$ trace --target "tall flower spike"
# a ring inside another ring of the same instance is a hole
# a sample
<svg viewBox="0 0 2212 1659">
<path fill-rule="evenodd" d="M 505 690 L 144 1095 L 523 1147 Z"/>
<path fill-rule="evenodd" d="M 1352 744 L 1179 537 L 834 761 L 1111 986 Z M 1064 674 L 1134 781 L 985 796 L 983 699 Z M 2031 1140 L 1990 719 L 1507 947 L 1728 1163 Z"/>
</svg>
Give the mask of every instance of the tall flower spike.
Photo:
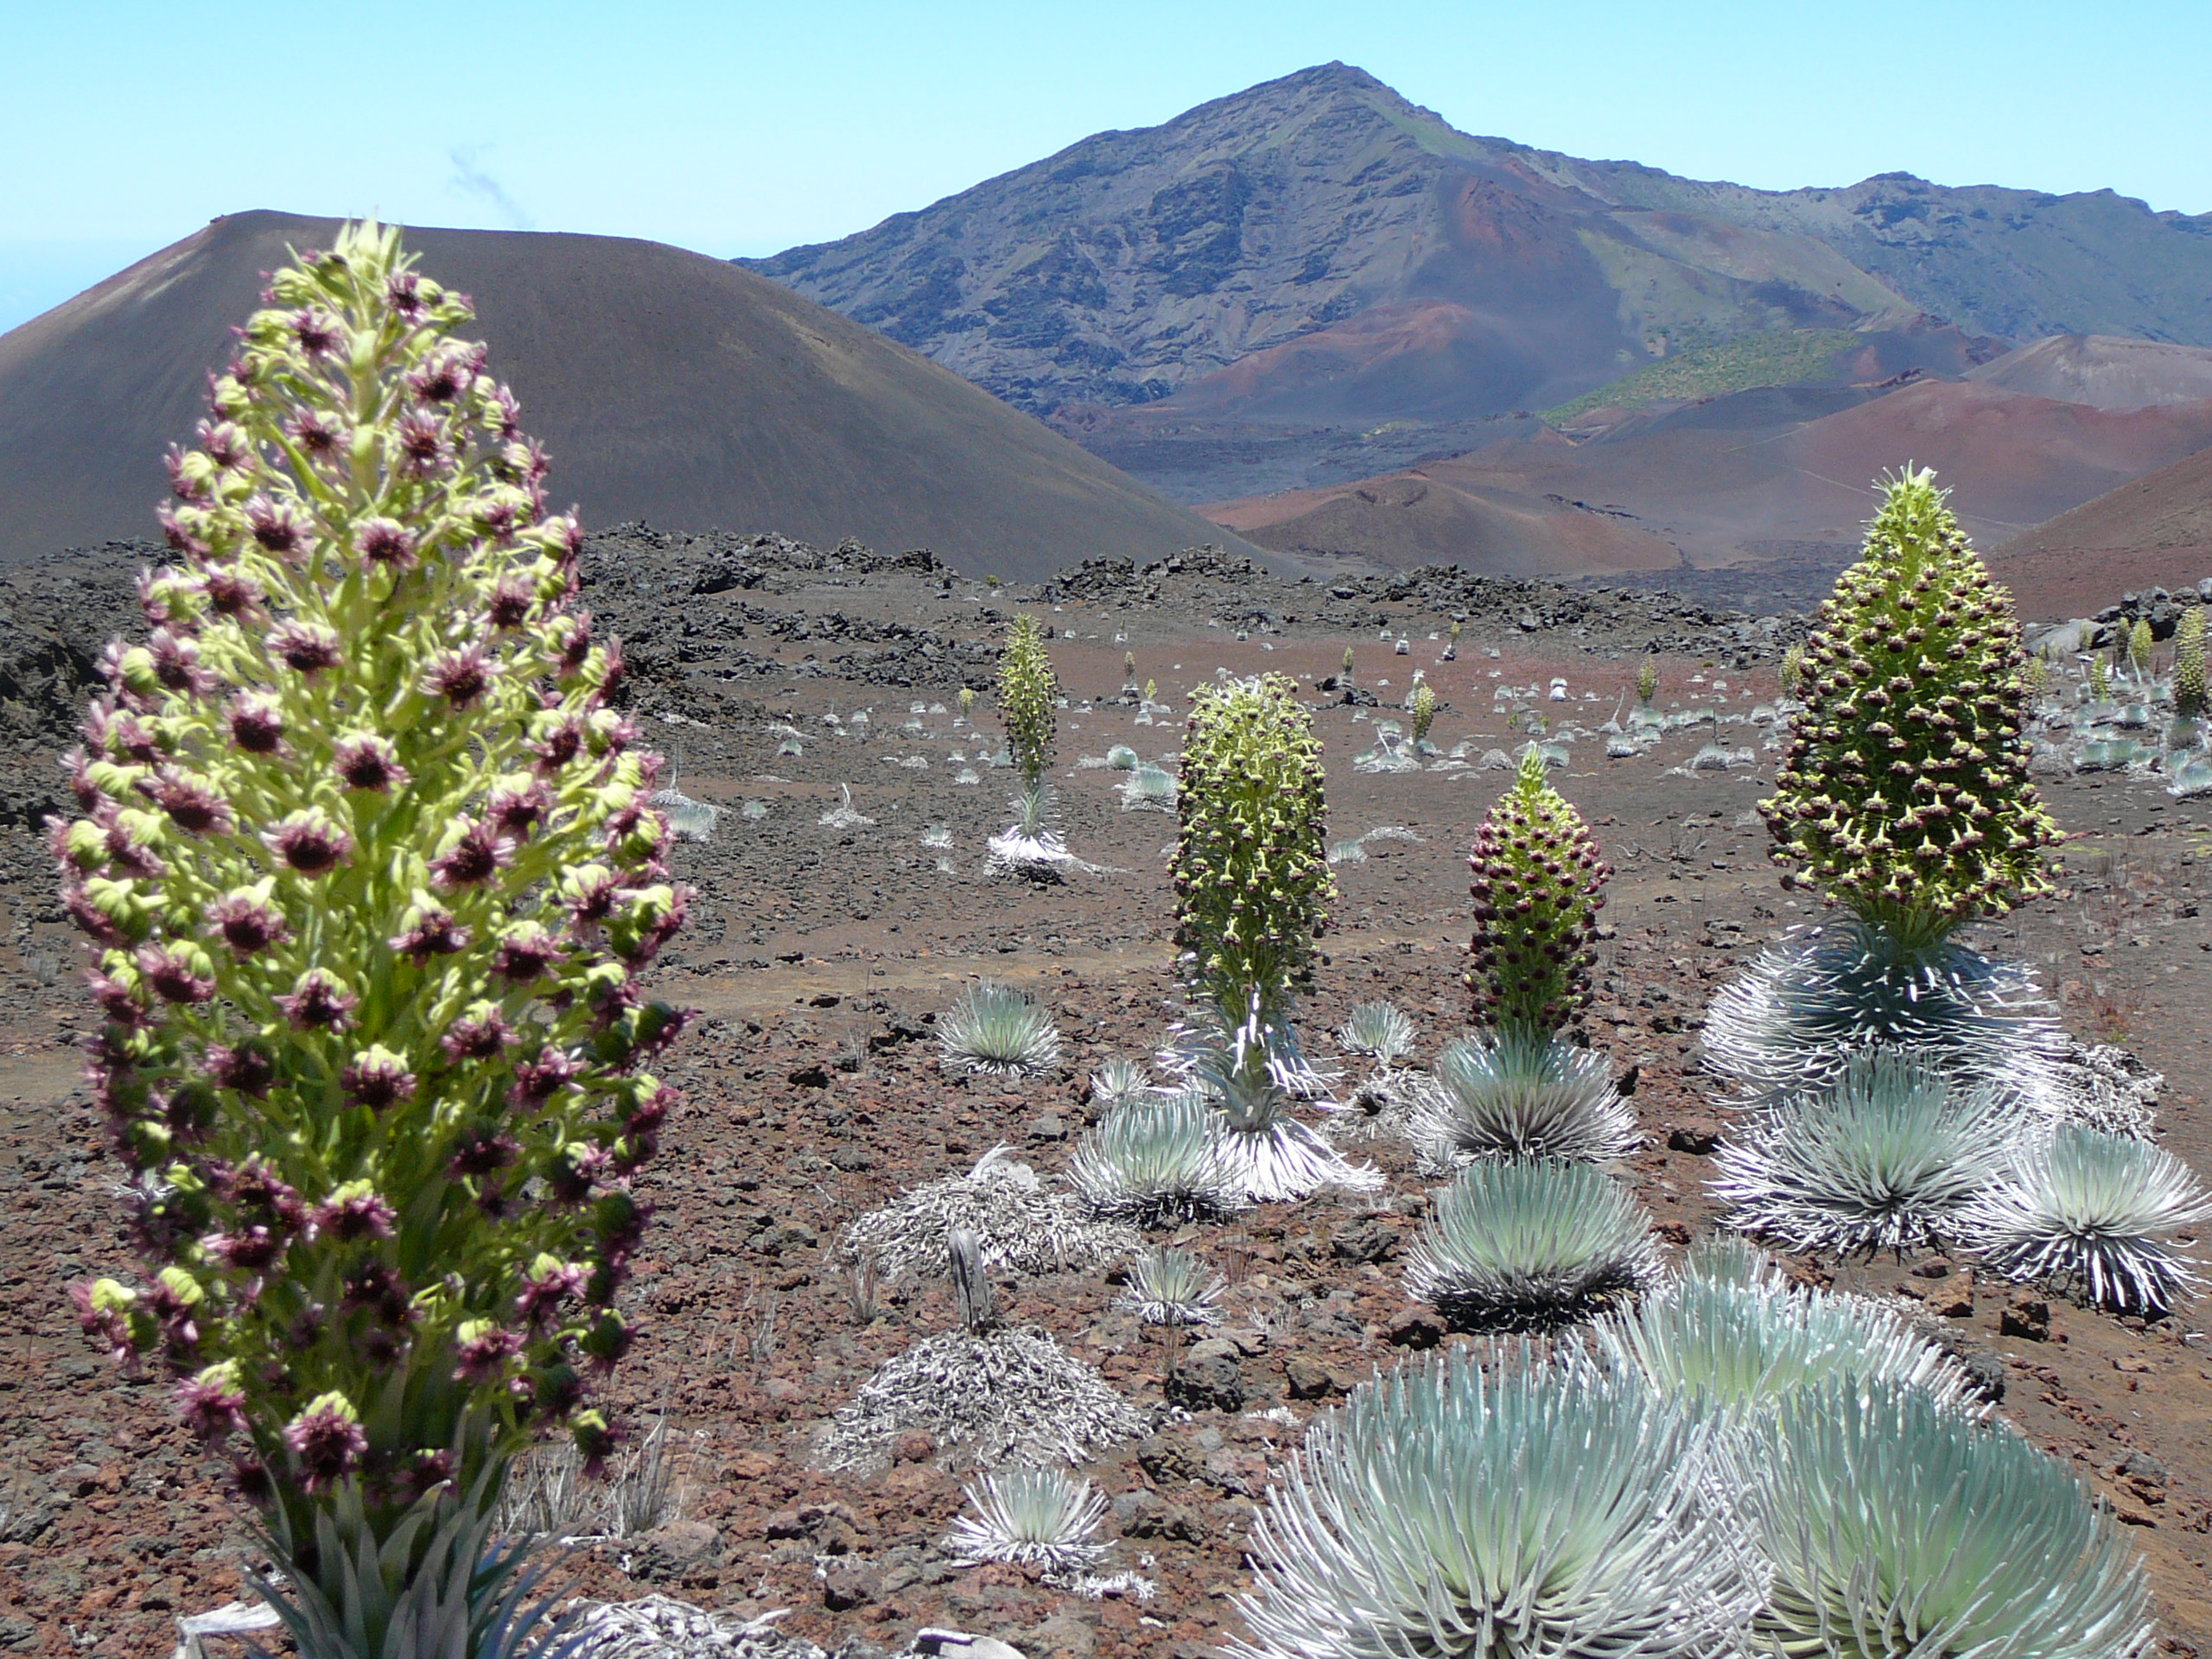
<svg viewBox="0 0 2212 1659">
<path fill-rule="evenodd" d="M 682 920 L 683 895 L 664 881 L 649 758 L 609 699 L 620 658 L 569 609 L 580 531 L 543 511 L 542 462 L 464 326 L 467 302 L 410 268 L 396 232 L 365 225 L 276 272 L 213 392 L 197 449 L 174 454 L 165 527 L 175 561 L 141 585 L 149 640 L 112 646 L 72 784 L 79 815 L 56 835 L 67 911 L 94 939 L 95 1091 L 131 1172 L 144 1287 L 86 1287 L 82 1317 L 103 1343 L 168 1368 L 197 1433 L 251 1436 L 238 1473 L 288 1586 L 256 1586 L 303 1630 L 358 1630 L 363 1651 L 397 1650 L 388 1624 L 407 1586 L 353 1584 L 349 1562 L 404 1559 L 431 1582 L 473 1586 L 508 1459 L 550 1430 L 597 1456 L 613 1433 L 587 1394 L 627 1340 L 612 1310 L 645 1214 L 626 1189 L 671 1121 L 671 1094 L 641 1068 L 681 1024 L 631 977 Z M 435 1278 L 411 1283 L 393 1263 L 435 1261 Z M 530 1646 L 527 1619 L 501 1639 Z"/>
<path fill-rule="evenodd" d="M 1590 969 L 1595 963 L 1595 913 L 1605 904 L 1601 887 L 1612 873 L 1578 812 L 1548 785 L 1544 759 L 1532 744 L 1514 781 L 1478 830 L 1470 860 L 1475 925 L 1467 981 L 1477 1020 L 1501 1030 L 1545 1038 L 1576 1020 L 1590 1002 Z"/>
<path fill-rule="evenodd" d="M 1256 1025 L 1263 1058 L 1278 1080 L 1306 1084 L 1312 1074 L 1298 1054 L 1290 1020 L 1291 1000 L 1310 980 L 1314 948 L 1336 891 L 1326 862 L 1326 815 L 1320 744 L 1288 678 L 1269 675 L 1202 686 L 1192 693 L 1178 806 L 1179 834 L 1171 872 L 1176 902 L 1176 941 L 1190 986 L 1224 1040 L 1249 1025 Z"/>
<path fill-rule="evenodd" d="M 1851 911 L 1902 955 L 1924 956 L 1961 924 L 2050 891 L 2040 855 L 2061 838 L 2029 778 L 2028 702 L 2020 631 L 2006 592 L 1992 582 L 1927 470 L 1907 470 L 1890 480 L 1859 562 L 1840 575 L 1807 644 L 1802 697 L 1774 797 L 1760 804 L 1775 845 L 1774 859 Z"/>
</svg>

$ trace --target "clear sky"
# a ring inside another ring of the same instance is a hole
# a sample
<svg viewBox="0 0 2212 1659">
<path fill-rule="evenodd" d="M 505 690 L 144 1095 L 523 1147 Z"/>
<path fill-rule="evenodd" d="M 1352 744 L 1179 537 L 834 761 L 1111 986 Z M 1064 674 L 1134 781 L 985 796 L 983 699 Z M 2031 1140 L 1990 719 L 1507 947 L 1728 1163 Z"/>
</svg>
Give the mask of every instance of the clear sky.
<svg viewBox="0 0 2212 1659">
<path fill-rule="evenodd" d="M 2110 188 L 2165 210 L 2212 211 L 2212 0 L 1808 3 L 1352 0 L 1157 0 L 894 4 L 869 0 L 485 3 L 383 0 L 345 7 L 260 0 L 79 0 L 10 9 L 0 105 L 0 330 L 226 213 L 259 207 L 432 225 L 592 232 L 649 237 L 719 255 L 756 254 L 844 235 L 1052 152 L 1096 130 L 1153 125 L 1196 104 L 1331 58 L 1357 64 L 1466 131 L 1766 188 L 1844 184 L 1880 171 L 2063 192 Z"/>
</svg>

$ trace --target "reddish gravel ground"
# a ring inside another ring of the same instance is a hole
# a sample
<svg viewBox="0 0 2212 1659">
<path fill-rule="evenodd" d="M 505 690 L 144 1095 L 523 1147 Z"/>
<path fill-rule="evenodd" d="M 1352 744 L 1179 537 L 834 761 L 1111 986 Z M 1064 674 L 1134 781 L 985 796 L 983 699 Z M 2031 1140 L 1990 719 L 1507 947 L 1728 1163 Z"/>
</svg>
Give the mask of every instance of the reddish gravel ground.
<svg viewBox="0 0 2212 1659">
<path fill-rule="evenodd" d="M 580 1588 L 617 1598 L 655 1588 L 721 1610 L 791 1609 L 785 1627 L 854 1655 L 897 1650 L 925 1624 L 998 1635 L 1032 1656 L 1198 1656 L 1236 1634 L 1253 1505 L 1313 1414 L 1376 1369 L 1452 1336 L 1402 1287 L 1402 1256 L 1429 1186 L 1395 1141 L 1358 1144 L 1389 1176 L 1381 1194 L 1274 1207 L 1180 1235 L 1230 1276 L 1225 1347 L 1209 1351 L 1210 1408 L 1166 1413 L 1164 1350 L 1119 1313 L 1103 1272 L 1002 1281 L 1010 1319 L 1046 1329 L 1158 1424 L 1088 1471 L 1110 1498 L 1115 1567 L 1156 1580 L 1156 1597 L 1084 1601 L 1014 1568 L 953 1569 L 935 1546 L 962 1505 L 961 1480 L 918 1445 L 880 1476 L 829 1475 L 809 1465 L 813 1438 L 879 1364 L 952 1321 L 943 1289 L 893 1286 L 863 1324 L 831 1249 L 842 1225 L 908 1186 L 963 1170 L 1001 1141 L 1052 1178 L 1091 1116 L 1086 1077 L 1108 1054 L 1147 1055 L 1171 1017 L 1166 815 L 1117 810 L 1113 772 L 1074 766 L 1123 741 L 1150 760 L 1178 746 L 1173 722 L 1139 728 L 1119 705 L 1062 715 L 1058 791 L 1068 842 L 1104 872 L 1046 889 L 984 876 L 982 840 L 1004 822 L 1007 773 L 956 783 L 979 737 L 940 712 L 903 731 L 910 701 L 953 707 L 951 677 L 892 690 L 845 677 L 836 658 L 744 684 L 648 675 L 636 699 L 647 735 L 682 757 L 681 788 L 724 809 L 714 842 L 679 851 L 698 920 L 659 969 L 662 992 L 700 1011 L 671 1072 L 688 1099 L 645 1182 L 658 1219 L 631 1292 L 644 1333 L 615 1389 L 631 1419 L 664 1408 L 680 1446 L 681 1517 L 645 1537 L 585 1547 L 573 1563 Z M 75 1332 L 65 1282 L 130 1268 L 112 1187 L 120 1176 L 77 1081 L 76 1041 L 90 1026 L 30 836 L 13 830 L 0 917 L 9 995 L 0 1017 L 0 1411 L 10 1444 L 0 1480 L 0 1653 L 165 1655 L 177 1617 L 238 1596 L 250 1546 L 217 1476 L 172 1421 L 163 1386 L 118 1378 Z M 1627 1074 L 1647 1141 L 1625 1173 L 1675 1245 L 1711 1225 L 1706 1153 L 1725 1128 L 1695 1056 L 1705 1002 L 1741 961 L 1806 912 L 1782 893 L 1750 812 L 1771 768 L 1670 778 L 1703 740 L 1677 735 L 1651 754 L 1610 761 L 1585 737 L 1560 781 L 1616 861 L 1592 1039 Z M 1950 1263 L 1799 1260 L 1808 1280 L 1917 1296 L 2003 1367 L 2005 1414 L 2108 1500 L 2150 1565 L 2169 1653 L 2195 1655 L 2212 1643 L 2212 1363 L 2203 1303 L 2153 1325 L 2031 1299 Z M 2124 782 L 2067 779 L 2049 791 L 2073 844 L 2061 895 L 1985 931 L 1984 945 L 2038 963 L 2082 1039 L 2124 1042 L 2164 1077 L 2164 1144 L 2212 1171 L 2208 810 Z M 1166 702 L 1217 670 L 1282 669 L 1310 688 L 1356 645 L 1363 684 L 1392 704 L 1421 664 L 1446 702 L 1434 736 L 1481 753 L 1514 742 L 1489 689 L 1565 675 L 1573 702 L 1546 708 L 1595 726 L 1632 679 L 1642 646 L 1480 621 L 1450 665 L 1427 637 L 1444 619 L 1406 607 L 1240 640 L 1206 621 L 1219 593 L 1049 608 L 1060 677 L 1077 702 L 1116 690 L 1125 632 Z M 1304 1026 L 1315 1052 L 1354 1002 L 1389 997 L 1415 1019 L 1421 1063 L 1465 1027 L 1465 843 L 1505 777 L 1495 771 L 1356 773 L 1375 716 L 1335 702 L 1323 709 L 1333 839 L 1397 824 L 1418 839 L 1370 841 L 1368 861 L 1339 867 L 1340 899 Z M 965 982 L 982 973 L 1022 984 L 1048 1003 L 1067 1044 L 1058 1073 L 1015 1088 L 943 1076 L 929 1026 Z M 971 587 L 838 582 L 780 588 L 775 609 L 921 617 L 977 635 Z M 1735 670 L 1666 658 L 1663 702 L 1730 693 L 1732 711 L 1772 694 L 1771 660 Z M 846 785 L 870 825 L 836 830 L 817 822 Z M 1397 614 L 1414 655 L 1386 655 L 1376 616 Z M 823 716 L 871 709 L 870 736 L 836 735 Z M 806 734 L 801 755 L 779 755 L 779 721 Z M 793 665 L 820 645 L 780 641 L 773 660 Z"/>
</svg>

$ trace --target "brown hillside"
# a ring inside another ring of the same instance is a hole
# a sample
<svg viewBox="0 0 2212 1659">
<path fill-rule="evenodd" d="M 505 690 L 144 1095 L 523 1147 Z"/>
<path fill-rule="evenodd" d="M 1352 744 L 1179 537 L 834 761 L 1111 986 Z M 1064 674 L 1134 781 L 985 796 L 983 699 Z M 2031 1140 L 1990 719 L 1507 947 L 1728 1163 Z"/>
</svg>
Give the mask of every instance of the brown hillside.
<svg viewBox="0 0 2212 1659">
<path fill-rule="evenodd" d="M 406 238 L 429 275 L 475 296 L 494 369 L 522 398 L 527 428 L 549 448 L 556 499 L 580 503 L 588 524 L 645 520 L 675 530 L 765 529 L 830 546 L 849 535 L 884 549 L 927 546 L 969 572 L 1033 581 L 1094 554 L 1155 556 L 1223 534 L 948 371 L 773 283 L 724 262 L 648 241 L 560 234 L 415 230 Z M 191 436 L 206 383 L 287 247 L 326 244 L 337 222 L 259 211 L 226 218 L 0 338 L 0 562 L 24 562 L 68 546 L 151 531 L 167 445 Z"/>
<path fill-rule="evenodd" d="M 1209 516 L 1268 546 L 1363 553 L 1386 562 L 1461 561 L 1476 569 L 1573 575 L 1662 569 L 1681 561 L 1700 569 L 1742 566 L 1808 552 L 1833 562 L 1855 549 L 1874 499 L 1870 486 L 1878 474 L 1910 461 L 1934 466 L 1972 536 L 1987 546 L 2212 442 L 2212 400 L 2116 413 L 1971 383 L 1927 381 L 1877 397 L 1862 390 L 1764 389 L 1620 421 L 1599 438 L 1577 442 L 1549 431 L 1422 463 L 1416 472 L 1212 507 Z M 1442 508 L 1445 501 L 1489 503 L 1488 515 Z M 1417 477 L 1431 493 L 1415 501 L 1409 480 Z"/>
<path fill-rule="evenodd" d="M 2212 572 L 2212 448 L 2206 448 L 2056 516 L 1993 550 L 1991 568 L 2016 591 L 2024 613 L 2059 618 L 2089 613 L 2125 589 L 2191 587 Z"/>
</svg>

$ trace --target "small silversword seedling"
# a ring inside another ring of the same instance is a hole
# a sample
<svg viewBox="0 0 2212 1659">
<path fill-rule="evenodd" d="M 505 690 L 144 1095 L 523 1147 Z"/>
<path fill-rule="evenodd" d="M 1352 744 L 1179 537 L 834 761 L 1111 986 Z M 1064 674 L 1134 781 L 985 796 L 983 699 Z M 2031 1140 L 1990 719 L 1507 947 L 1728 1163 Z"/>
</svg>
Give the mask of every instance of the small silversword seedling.
<svg viewBox="0 0 2212 1659">
<path fill-rule="evenodd" d="M 973 1512 L 957 1517 L 944 1546 L 961 1566 L 999 1562 L 1039 1567 L 1053 1574 L 1074 1572 L 1096 1563 L 1108 1548 L 1094 1537 L 1108 1508 L 1106 1499 L 1090 1484 L 1054 1468 L 1023 1465 L 988 1474 L 964 1491 Z"/>
<path fill-rule="evenodd" d="M 164 527 L 177 563 L 142 579 L 147 642 L 111 646 L 72 779 L 81 817 L 55 830 L 67 908 L 94 941 L 95 1088 L 129 1167 L 148 1282 L 80 1287 L 83 1321 L 125 1358 L 168 1370 L 190 1426 L 232 1453 L 295 1592 L 276 1600 L 304 1652 L 350 1621 L 366 1650 L 446 1596 L 477 1598 L 470 1541 L 510 1458 L 539 1432 L 561 1427 L 594 1463 L 614 1439 L 587 1390 L 630 1342 L 614 1301 L 644 1224 L 628 1177 L 652 1154 L 674 1097 L 644 1067 L 681 1023 L 635 982 L 683 915 L 661 862 L 670 835 L 648 798 L 656 767 L 610 698 L 620 658 L 571 607 L 579 527 L 544 508 L 545 463 L 478 346 L 456 338 L 467 304 L 412 270 L 394 232 L 361 225 L 276 275 L 213 393 L 196 448 L 173 452 Z M 349 1555 L 389 1547 L 399 1610 L 355 1586 Z"/>
<path fill-rule="evenodd" d="M 1046 1070 L 1058 1063 L 1062 1043 L 1047 1009 L 1022 992 L 992 980 L 976 981 L 937 1022 L 942 1065 L 948 1070 L 982 1075 L 1022 1077 Z"/>
<path fill-rule="evenodd" d="M 1475 922 L 1469 983 L 1478 1020 L 1502 1030 L 1547 1037 L 1575 1020 L 1589 1003 L 1589 969 L 1595 964 L 1595 913 L 1604 905 L 1602 885 L 1611 873 L 1578 812 L 1548 783 L 1545 760 L 1533 744 L 1520 765 L 1515 784 L 1500 798 L 1478 830 L 1470 860 Z"/>
<path fill-rule="evenodd" d="M 1761 804 L 1775 844 L 1774 858 L 1848 908 L 1894 952 L 1924 957 L 1961 924 L 2049 891 L 2040 855 L 2060 837 L 2029 778 L 2024 650 L 2008 595 L 1992 582 L 1926 470 L 1892 479 L 1859 562 L 1840 577 L 1808 642 L 1803 696 L 1773 798 Z"/>
</svg>

